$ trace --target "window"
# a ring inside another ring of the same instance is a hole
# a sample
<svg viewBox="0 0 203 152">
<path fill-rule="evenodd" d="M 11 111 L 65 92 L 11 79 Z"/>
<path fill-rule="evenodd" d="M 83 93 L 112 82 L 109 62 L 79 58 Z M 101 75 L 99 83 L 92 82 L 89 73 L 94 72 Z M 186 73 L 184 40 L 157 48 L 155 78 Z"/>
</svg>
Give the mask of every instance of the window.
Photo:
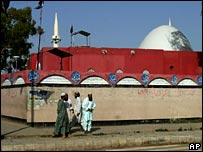
<svg viewBox="0 0 203 152">
<path fill-rule="evenodd" d="M 122 73 L 124 72 L 120 69 L 116 70 L 116 73 Z"/>
<path fill-rule="evenodd" d="M 143 73 L 144 74 L 149 75 L 149 71 L 148 70 L 144 70 Z"/>
<path fill-rule="evenodd" d="M 91 67 L 89 70 L 88 68 L 88 73 L 95 72 Z"/>
</svg>

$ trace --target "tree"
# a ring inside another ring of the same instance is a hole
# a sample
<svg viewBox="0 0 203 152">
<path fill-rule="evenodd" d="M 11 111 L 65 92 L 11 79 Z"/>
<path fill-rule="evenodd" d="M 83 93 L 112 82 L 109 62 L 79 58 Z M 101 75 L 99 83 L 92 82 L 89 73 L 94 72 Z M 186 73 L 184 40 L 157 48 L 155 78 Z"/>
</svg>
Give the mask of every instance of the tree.
<svg viewBox="0 0 203 152">
<path fill-rule="evenodd" d="M 1 12 L 3 12 L 7 14 L 7 10 L 9 6 L 10 2 L 11 1 L 5 0 L 0 3 L 2 3 L 1 7 L 2 5 L 1 10 Z"/>
<path fill-rule="evenodd" d="M 35 27 L 36 21 L 32 19 L 32 11 L 31 7 L 27 7 L 22 9 L 10 8 L 8 10 L 4 11 L 5 10 L 2 5 L 1 12 L 1 39 L 0 43 L 1 53 L 1 70 L 7 68 L 8 68 L 9 64 L 8 59 L 12 59 L 14 55 L 15 56 L 19 56 L 17 67 L 14 67 L 17 65 L 13 63 L 13 67 L 21 70 L 25 69 L 25 65 L 27 62 L 29 54 L 29 49 L 31 49 L 33 45 L 33 43 L 29 43 L 28 40 L 30 36 L 33 36 L 37 34 L 37 28 Z"/>
</svg>

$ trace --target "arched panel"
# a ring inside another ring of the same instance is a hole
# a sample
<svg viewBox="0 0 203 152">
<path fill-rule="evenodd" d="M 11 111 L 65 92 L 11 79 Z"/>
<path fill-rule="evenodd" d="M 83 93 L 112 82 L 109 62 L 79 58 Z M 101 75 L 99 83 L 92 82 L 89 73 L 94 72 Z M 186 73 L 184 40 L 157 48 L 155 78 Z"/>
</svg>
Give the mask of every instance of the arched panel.
<svg viewBox="0 0 203 152">
<path fill-rule="evenodd" d="M 141 85 L 141 83 L 137 80 L 134 78 L 124 78 L 120 80 L 117 84 L 118 85 Z"/>
<path fill-rule="evenodd" d="M 70 81 L 67 79 L 61 76 L 48 76 L 48 77 L 44 79 L 39 83 L 45 83 L 48 84 L 46 83 L 51 84 L 72 84 L 71 81 Z"/>
<path fill-rule="evenodd" d="M 197 86 L 197 83 L 190 79 L 183 79 L 185 80 L 180 81 L 178 85 L 179 86 Z"/>
<path fill-rule="evenodd" d="M 89 77 L 85 79 L 80 83 L 83 84 L 103 84 L 104 85 L 109 84 L 106 80 L 102 78 L 97 76 L 92 76 L 94 77 Z"/>
<path fill-rule="evenodd" d="M 5 80 L 2 84 L 2 86 L 7 86 L 11 85 L 11 84 L 10 80 L 6 79 Z"/>
<path fill-rule="evenodd" d="M 153 80 L 148 84 L 151 85 L 171 85 L 168 81 L 162 78 L 157 78 Z"/>
<path fill-rule="evenodd" d="M 23 78 L 21 77 L 17 78 L 17 80 L 15 81 L 15 85 L 21 84 L 25 84 L 25 82 Z"/>
</svg>

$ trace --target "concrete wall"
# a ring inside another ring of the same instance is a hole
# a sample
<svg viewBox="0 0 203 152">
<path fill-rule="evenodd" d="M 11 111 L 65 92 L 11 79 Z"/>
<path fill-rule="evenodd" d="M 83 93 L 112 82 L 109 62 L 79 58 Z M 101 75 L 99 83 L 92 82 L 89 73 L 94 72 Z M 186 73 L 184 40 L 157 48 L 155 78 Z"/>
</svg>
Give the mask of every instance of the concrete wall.
<svg viewBox="0 0 203 152">
<path fill-rule="evenodd" d="M 42 100 L 37 100 L 37 96 L 34 96 L 35 99 L 34 122 L 55 122 L 56 118 L 56 114 L 57 102 L 60 96 L 60 92 L 67 92 L 74 105 L 74 91 L 80 91 L 82 101 L 90 91 L 93 95 L 93 98 L 97 106 L 94 112 L 94 121 L 117 120 L 130 120 L 153 119 L 160 119 L 183 118 L 189 118 L 202 117 L 202 88 L 130 88 L 100 87 L 96 88 L 84 87 L 50 87 L 46 86 L 44 87 L 38 87 L 34 89 L 39 90 L 44 90 L 52 93 L 46 101 Z M 30 95 L 28 92 L 32 89 L 29 87 L 23 87 L 19 88 L 5 88 L 1 89 L 1 114 L 7 116 L 15 117 L 25 119 L 27 119 L 27 122 L 31 122 Z"/>
<path fill-rule="evenodd" d="M 9 88 L 1 89 L 1 115 L 3 115 L 18 118 L 22 119 L 26 119 L 27 117 L 27 102 L 26 98 L 27 94 L 27 88 L 25 87 L 20 87 L 16 88 Z"/>
</svg>

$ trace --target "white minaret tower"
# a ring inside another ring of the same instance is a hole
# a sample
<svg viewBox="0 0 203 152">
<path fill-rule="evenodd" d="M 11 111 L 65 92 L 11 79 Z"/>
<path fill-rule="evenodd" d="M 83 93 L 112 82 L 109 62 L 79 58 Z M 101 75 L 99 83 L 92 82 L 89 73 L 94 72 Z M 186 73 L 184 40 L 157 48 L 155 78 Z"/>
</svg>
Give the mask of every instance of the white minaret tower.
<svg viewBox="0 0 203 152">
<path fill-rule="evenodd" d="M 59 47 L 59 42 L 61 41 L 58 31 L 58 24 L 57 13 L 55 13 L 55 17 L 54 26 L 54 35 L 52 37 L 52 41 L 51 42 L 53 43 L 53 47 Z"/>
<path fill-rule="evenodd" d="M 170 17 L 169 20 L 169 26 L 172 26 Z"/>
</svg>

